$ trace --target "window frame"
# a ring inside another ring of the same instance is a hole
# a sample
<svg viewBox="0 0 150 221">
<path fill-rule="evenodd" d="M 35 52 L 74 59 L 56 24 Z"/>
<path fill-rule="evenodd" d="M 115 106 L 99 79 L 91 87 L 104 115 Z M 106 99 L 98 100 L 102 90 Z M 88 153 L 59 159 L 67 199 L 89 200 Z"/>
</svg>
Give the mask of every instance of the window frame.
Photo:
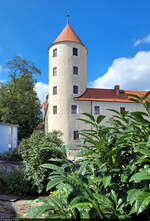
<svg viewBox="0 0 150 221">
<path fill-rule="evenodd" d="M 76 47 L 72 47 L 72 56 L 74 56 L 78 57 L 79 55 L 79 49 Z M 77 55 L 75 54 L 74 53 L 74 49 L 78 50 L 77 51 Z"/>
<path fill-rule="evenodd" d="M 53 72 L 53 77 L 58 75 L 57 74 L 58 70 L 56 65 L 54 68 L 53 66 L 52 72 Z M 54 74 L 54 72 L 56 72 L 56 74 Z M 55 69 L 56 71 L 54 71 Z"/>
<path fill-rule="evenodd" d="M 93 115 L 100 115 L 101 113 L 101 105 L 97 104 L 94 104 L 93 107 Z M 95 113 L 95 107 L 99 107 L 99 113 Z"/>
<path fill-rule="evenodd" d="M 71 115 L 79 114 L 78 113 L 79 109 L 79 105 L 77 104 L 70 104 L 70 111 Z M 76 113 L 72 113 L 72 107 L 73 105 L 77 107 L 76 109 Z"/>
<path fill-rule="evenodd" d="M 78 134 L 78 139 L 74 139 L 74 132 L 78 132 L 79 133 L 80 130 L 78 129 L 73 129 L 72 132 L 72 140 L 75 141 L 80 141 L 80 135 Z"/>
<path fill-rule="evenodd" d="M 57 106 L 58 105 L 54 105 L 53 108 L 53 115 L 56 115 L 58 113 Z M 55 111 L 54 112 L 55 109 L 56 107 L 56 113 L 54 113 Z"/>
<path fill-rule="evenodd" d="M 54 48 L 53 51 L 53 58 L 57 57 L 58 56 L 58 52 L 57 48 Z M 55 54 L 56 52 L 56 56 Z"/>
<path fill-rule="evenodd" d="M 76 84 L 72 86 L 72 91 L 73 95 L 79 95 L 80 91 L 79 93 L 80 89 L 80 88 L 78 84 Z M 77 86 L 78 88 L 78 93 L 74 93 L 74 86 Z"/>
<path fill-rule="evenodd" d="M 57 86 L 53 86 L 53 95 L 57 95 L 58 94 Z M 56 90 L 56 91 L 55 90 Z M 54 92 L 55 92 L 55 93 Z"/>
<path fill-rule="evenodd" d="M 126 111 L 126 107 L 124 106 L 120 106 L 119 110 L 120 108 L 119 113 L 122 114 Z M 124 108 L 124 111 L 122 113 L 121 108 Z"/>
<path fill-rule="evenodd" d="M 79 76 L 80 72 L 79 66 L 77 65 L 73 65 L 72 70 L 73 77 L 74 76 Z M 76 72 L 74 72 L 74 68 L 77 68 L 78 70 L 77 74 L 73 74 Z"/>
</svg>

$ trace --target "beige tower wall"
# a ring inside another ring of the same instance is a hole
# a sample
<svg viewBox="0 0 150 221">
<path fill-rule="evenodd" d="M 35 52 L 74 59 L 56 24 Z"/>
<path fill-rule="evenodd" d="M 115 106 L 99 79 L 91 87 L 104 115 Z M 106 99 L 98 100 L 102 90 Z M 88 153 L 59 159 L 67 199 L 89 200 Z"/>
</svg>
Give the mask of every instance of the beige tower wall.
<svg viewBox="0 0 150 221">
<path fill-rule="evenodd" d="M 76 43 L 68 42 L 61 42 L 53 45 L 49 48 L 49 95 L 48 126 L 48 132 L 55 130 L 59 130 L 63 132 L 63 139 L 64 143 L 72 146 L 73 143 L 72 138 L 72 128 L 78 128 L 79 126 L 74 117 L 70 114 L 71 104 L 77 103 L 73 99 L 74 95 L 73 94 L 73 85 L 79 85 L 79 93 L 77 96 L 81 95 L 86 89 L 87 85 L 87 60 L 86 62 L 87 51 L 85 47 L 80 44 Z M 79 70 L 79 75 L 73 75 L 73 66 L 78 66 Z M 72 47 L 78 48 L 78 56 L 72 56 Z M 53 68 L 57 66 L 57 76 L 53 76 Z M 57 85 L 57 95 L 53 95 L 53 87 Z M 53 58 L 53 50 L 57 47 L 57 56 Z M 57 105 L 57 114 L 53 114 L 53 106 Z"/>
</svg>

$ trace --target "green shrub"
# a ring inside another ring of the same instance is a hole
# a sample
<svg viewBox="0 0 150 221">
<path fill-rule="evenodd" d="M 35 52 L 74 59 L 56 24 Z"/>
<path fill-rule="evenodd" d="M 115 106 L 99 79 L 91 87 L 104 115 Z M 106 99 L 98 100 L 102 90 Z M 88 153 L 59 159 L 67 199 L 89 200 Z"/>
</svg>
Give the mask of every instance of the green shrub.
<svg viewBox="0 0 150 221">
<path fill-rule="evenodd" d="M 51 159 L 51 163 L 42 165 L 42 167 L 54 172 L 49 175 L 49 181 L 47 185 L 47 190 L 50 190 L 56 186 L 57 191 L 56 195 L 50 194 L 39 208 L 33 208 L 30 212 L 33 218 L 37 217 L 41 214 L 45 214 L 47 218 L 80 219 L 85 218 L 110 219 L 110 220 L 134 218 L 137 216 L 148 219 L 150 218 L 150 138 L 150 102 L 148 102 L 147 98 L 150 93 L 150 91 L 142 98 L 135 95 L 130 95 L 132 101 L 137 102 L 144 106 L 147 112 L 125 112 L 122 114 L 114 110 L 109 110 L 114 112 L 115 115 L 110 127 L 106 127 L 101 124 L 105 116 L 99 116 L 96 118 L 89 114 L 84 114 L 88 119 L 79 119 L 91 125 L 91 130 L 85 130 L 80 133 L 84 140 L 82 148 L 78 156 L 83 157 L 79 160 L 80 168 L 79 168 L 72 162 L 66 159 L 62 161 L 62 167 L 51 164 L 57 159 Z M 57 162 L 61 162 L 59 158 Z"/>
<path fill-rule="evenodd" d="M 22 158 L 19 152 L 18 153 L 18 149 L 14 149 L 12 152 L 8 152 L 0 153 L 0 160 L 13 161 L 14 162 L 23 160 L 22 159 Z"/>
<path fill-rule="evenodd" d="M 0 193 L 4 194 L 12 194 L 21 196 L 34 195 L 36 194 L 35 190 L 31 187 L 31 183 L 26 180 L 22 171 L 14 170 L 14 171 L 8 174 L 3 174 L 5 173 L 0 172 Z"/>
<path fill-rule="evenodd" d="M 19 150 L 23 159 L 23 162 L 25 166 L 25 176 L 27 180 L 31 182 L 34 187 L 37 188 L 38 193 L 45 193 L 46 185 L 48 181 L 48 178 L 49 174 L 45 168 L 40 167 L 41 164 L 48 162 L 48 161 L 51 157 L 55 157 L 66 158 L 66 154 L 62 151 L 63 147 L 62 148 L 63 143 L 61 139 L 62 133 L 58 131 L 54 131 L 51 133 L 46 134 L 48 135 L 44 135 L 44 133 L 39 131 L 35 131 L 31 136 L 30 138 L 24 139 L 22 141 L 19 146 Z"/>
</svg>

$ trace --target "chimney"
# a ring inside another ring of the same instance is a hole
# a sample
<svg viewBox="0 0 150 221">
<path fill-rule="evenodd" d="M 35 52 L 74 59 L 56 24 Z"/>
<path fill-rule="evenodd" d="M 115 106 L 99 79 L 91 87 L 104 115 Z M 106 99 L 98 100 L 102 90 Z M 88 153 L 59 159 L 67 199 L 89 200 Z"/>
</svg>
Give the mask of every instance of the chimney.
<svg viewBox="0 0 150 221">
<path fill-rule="evenodd" d="M 116 95 L 119 95 L 120 87 L 119 85 L 115 85 L 114 87 L 114 91 Z"/>
</svg>

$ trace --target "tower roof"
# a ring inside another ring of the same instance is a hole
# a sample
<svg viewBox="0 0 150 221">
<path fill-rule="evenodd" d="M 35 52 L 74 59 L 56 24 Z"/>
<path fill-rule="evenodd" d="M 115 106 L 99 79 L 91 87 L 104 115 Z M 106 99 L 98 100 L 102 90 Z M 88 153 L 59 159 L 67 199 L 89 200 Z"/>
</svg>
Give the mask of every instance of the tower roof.
<svg viewBox="0 0 150 221">
<path fill-rule="evenodd" d="M 84 45 L 76 34 L 73 30 L 69 24 L 67 24 L 60 34 L 58 36 L 54 42 L 51 44 L 54 45 L 55 43 L 67 41 L 72 42 L 78 43 L 84 46 Z"/>
</svg>

